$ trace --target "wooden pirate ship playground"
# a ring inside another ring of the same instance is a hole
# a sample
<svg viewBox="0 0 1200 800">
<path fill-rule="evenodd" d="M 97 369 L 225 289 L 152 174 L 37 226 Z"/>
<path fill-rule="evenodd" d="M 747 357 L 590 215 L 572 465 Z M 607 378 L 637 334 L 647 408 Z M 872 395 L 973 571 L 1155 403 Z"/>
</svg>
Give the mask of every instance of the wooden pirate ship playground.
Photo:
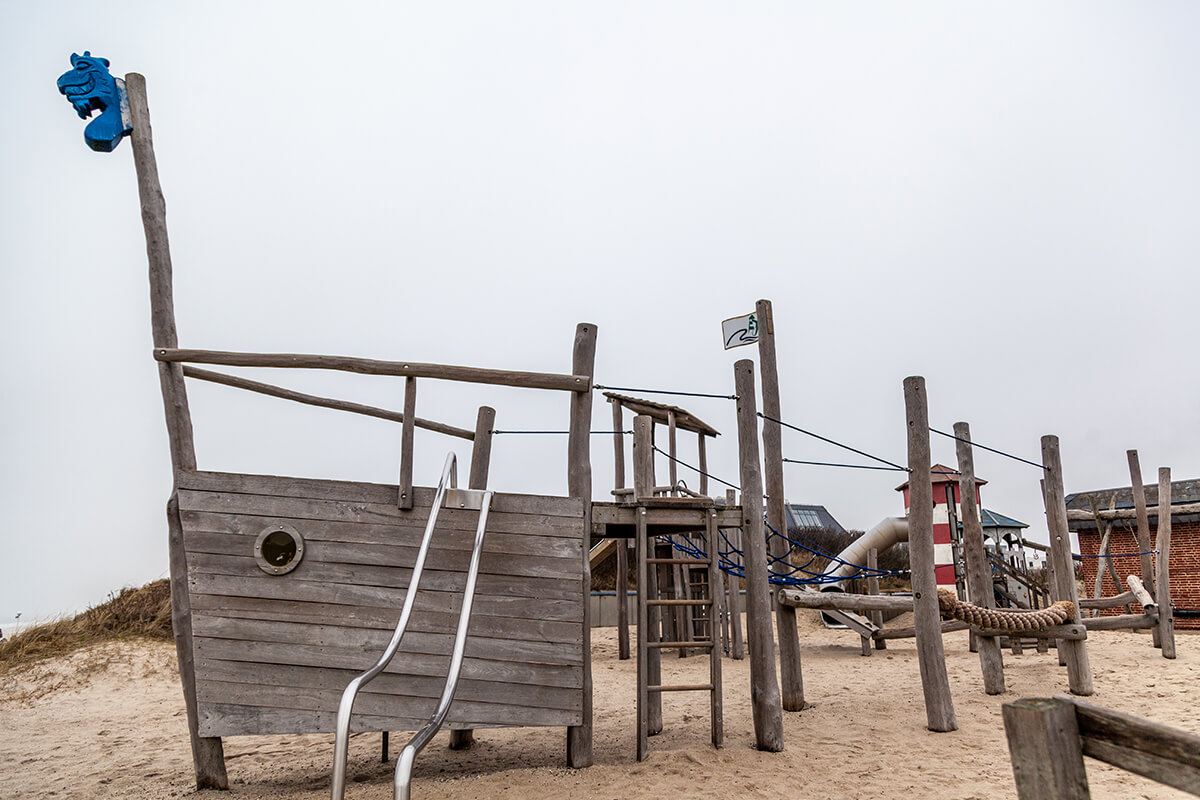
<svg viewBox="0 0 1200 800">
<path fill-rule="evenodd" d="M 131 138 L 148 252 L 153 343 L 167 423 L 174 483 L 167 508 L 173 625 L 197 784 L 200 788 L 228 788 L 222 737 L 286 733 L 334 733 L 331 796 L 340 799 L 345 789 L 347 736 L 354 731 L 417 731 L 396 760 L 395 798 L 408 798 L 414 758 L 439 729 L 451 729 L 451 747 L 468 747 L 476 727 L 564 727 L 567 765 L 584 768 L 592 763 L 591 564 L 613 552 L 617 560 L 620 658 L 631 656 L 626 584 L 629 557 L 636 559 L 637 759 L 647 757 L 650 737 L 663 732 L 663 699 L 674 692 L 701 692 L 709 697 L 712 745 L 723 745 L 722 657 L 749 653 L 755 742 L 762 751 L 783 749 L 783 713 L 805 709 L 796 608 L 826 608 L 862 637 L 863 654 L 899 635 L 915 637 L 928 729 L 946 732 L 957 728 L 944 659 L 942 631 L 968 626 L 974 635 L 988 694 L 1005 691 L 999 641 L 1014 632 L 1056 644 L 1073 695 L 1093 693 L 1086 643 L 1089 629 L 1154 628 L 1163 656 L 1174 658 L 1168 562 L 1171 512 L 1169 470 L 1160 490 L 1159 562 L 1153 575 L 1132 576 L 1123 603 L 1140 602 L 1143 613 L 1083 620 L 1072 568 L 1058 439 L 1043 436 L 1040 472 L 1050 531 L 1051 608 L 1030 611 L 996 610 L 986 567 L 969 428 L 954 427 L 960 466 L 947 502 L 962 521 L 961 559 L 945 557 L 951 541 L 935 539 L 936 513 L 924 379 L 905 379 L 907 466 L 884 460 L 782 421 L 771 304 L 762 300 L 735 339 L 758 347 L 759 364 L 741 359 L 733 368 L 739 475 L 722 497 L 710 496 L 706 441 L 719 431 L 684 409 L 610 390 L 616 470 L 611 503 L 592 501 L 591 435 L 594 383 L 597 326 L 580 322 L 562 374 L 337 356 L 231 352 L 180 348 L 174 319 L 171 260 L 144 81 L 137 73 L 114 81 L 104 61 L 84 53 L 58 83 L 82 117 L 99 110 L 85 137 L 94 150 L 111 151 L 125 135 Z M 382 484 L 205 471 L 197 465 L 187 393 L 189 378 L 401 424 L 398 482 Z M 892 597 L 839 592 L 849 575 L 878 579 L 877 552 L 828 554 L 829 566 L 815 571 L 794 563 L 812 548 L 789 530 L 784 503 L 782 436 L 784 428 L 819 438 L 906 474 L 906 517 L 879 527 L 881 541 L 908 540 L 912 594 Z M 501 493 L 487 489 L 497 411 L 483 406 L 471 430 L 417 416 L 418 386 L 433 380 L 559 393 L 566 422 L 566 496 Z M 210 366 L 332 370 L 405 378 L 403 412 L 320 397 L 214 370 Z M 471 443 L 462 486 L 452 451 L 438 480 L 421 486 L 412 472 L 417 427 Z M 1136 770 L 1163 731 L 1126 726 L 1113 762 Z M 672 683 L 662 652 L 708 657 L 708 680 L 698 683 Z M 888 610 L 913 611 L 913 627 L 899 633 L 862 614 Z M 1164 758 L 1200 787 L 1200 760 L 1177 748 Z M 680 430 L 697 435 L 696 466 L 679 455 L 676 438 Z M 1053 714 L 1078 714 L 1082 732 L 1096 707 L 1060 702 Z M 679 465 L 700 474 L 697 492 L 678 479 Z M 972 604 L 953 591 L 958 559 Z M 656 454 L 668 462 L 667 484 L 655 479 Z M 1023 716 L 1029 730 L 1045 722 L 1038 707 Z M 627 487 L 625 442 L 631 442 L 632 485 Z M 741 587 L 745 587 L 745 638 L 741 626 Z M 667 449 L 655 444 L 665 429 Z"/>
</svg>

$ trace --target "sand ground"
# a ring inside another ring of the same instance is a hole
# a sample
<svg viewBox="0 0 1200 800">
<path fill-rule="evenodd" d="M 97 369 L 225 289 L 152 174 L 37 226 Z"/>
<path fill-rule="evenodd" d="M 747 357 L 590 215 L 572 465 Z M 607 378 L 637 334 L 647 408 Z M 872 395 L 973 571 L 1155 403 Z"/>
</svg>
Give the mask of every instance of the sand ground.
<svg viewBox="0 0 1200 800">
<path fill-rule="evenodd" d="M 785 715 L 785 751 L 773 754 L 753 749 L 748 660 L 724 659 L 725 748 L 716 751 L 710 744 L 708 704 L 703 696 L 667 695 L 664 704 L 665 732 L 651 739 L 651 758 L 640 764 L 635 761 L 635 662 L 617 660 L 615 628 L 594 630 L 595 766 L 578 771 L 564 767 L 564 729 L 481 730 L 471 751 L 449 752 L 442 732 L 418 758 L 413 796 L 425 800 L 516 797 L 633 800 L 656 798 L 915 798 L 993 800 L 1015 797 L 1000 711 L 1004 700 L 1066 692 L 1066 675 L 1054 654 L 1005 655 L 1008 694 L 998 698 L 983 694 L 977 655 L 968 652 L 966 632 L 947 634 L 945 643 L 959 731 L 937 734 L 927 731 L 913 640 L 894 640 L 870 657 L 860 656 L 858 638 L 845 631 L 828 631 L 801 611 L 805 695 L 812 709 Z M 106 644 L 5 677 L 0 685 L 0 798 L 225 798 L 311 800 L 328 797 L 332 736 L 235 737 L 224 742 L 232 792 L 194 791 L 184 708 L 170 643 Z M 1164 660 L 1144 633 L 1102 632 L 1088 638 L 1096 692 L 1092 701 L 1200 734 L 1200 635 L 1178 633 L 1178 659 Z M 352 737 L 348 799 L 390 799 L 393 763 L 381 764 L 379 734 Z M 1095 798 L 1181 798 L 1189 796 L 1089 759 L 1089 778 Z M 706 681 L 706 657 L 680 659 L 664 654 L 664 681 Z M 408 738 L 394 734 L 392 755 Z"/>
</svg>

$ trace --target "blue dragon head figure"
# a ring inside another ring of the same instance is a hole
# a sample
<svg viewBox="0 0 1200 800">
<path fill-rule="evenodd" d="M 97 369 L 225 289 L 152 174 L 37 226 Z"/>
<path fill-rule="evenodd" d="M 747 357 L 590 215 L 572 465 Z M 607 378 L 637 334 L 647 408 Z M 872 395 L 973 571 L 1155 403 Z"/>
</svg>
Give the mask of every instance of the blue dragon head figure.
<svg viewBox="0 0 1200 800">
<path fill-rule="evenodd" d="M 72 69 L 64 73 L 57 81 L 58 89 L 73 106 L 81 119 L 88 119 L 95 110 L 101 113 L 85 127 L 84 136 L 86 142 L 91 149 L 103 152 L 111 152 L 124 136 L 132 132 L 128 108 L 128 102 L 122 81 L 113 77 L 109 72 L 109 60 L 91 56 L 90 51 L 86 51 L 82 56 L 72 53 L 70 57 Z"/>
</svg>

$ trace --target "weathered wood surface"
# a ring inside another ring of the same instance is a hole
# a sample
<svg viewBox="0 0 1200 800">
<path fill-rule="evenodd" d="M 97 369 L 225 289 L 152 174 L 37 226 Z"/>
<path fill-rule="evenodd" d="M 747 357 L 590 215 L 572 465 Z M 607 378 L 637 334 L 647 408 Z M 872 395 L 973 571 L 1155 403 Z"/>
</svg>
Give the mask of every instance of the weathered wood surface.
<svg viewBox="0 0 1200 800">
<path fill-rule="evenodd" d="M 818 609 L 839 609 L 859 612 L 866 611 L 913 611 L 913 597 L 896 597 L 881 595 L 861 595 L 836 592 L 818 592 L 785 587 L 776 589 L 780 602 L 795 608 Z"/>
<path fill-rule="evenodd" d="M 246 367 L 301 368 L 347 371 L 363 374 L 403 376 L 518 387 L 590 393 L 592 387 L 589 375 L 567 375 L 412 362 L 389 361 L 330 355 L 251 353 L 178 348 L 165 346 L 155 346 L 154 357 L 161 362 L 184 362 Z"/>
<path fill-rule="evenodd" d="M 411 510 L 414 506 L 413 491 L 413 456 L 415 436 L 416 398 L 416 378 L 406 377 L 404 384 L 404 415 L 406 419 L 402 427 L 398 499 L 397 506 L 403 510 Z"/>
<path fill-rule="evenodd" d="M 1171 728 L 1162 724 L 1061 695 L 1055 699 L 1074 704 L 1083 754 L 1196 795 L 1200 795 L 1200 736 Z"/>
<path fill-rule="evenodd" d="M 197 665 L 200 733 L 207 736 L 294 731 L 303 724 L 322 724 L 309 732 L 330 732 L 342 687 L 329 684 L 367 668 L 384 648 L 398 617 L 429 511 L 433 490 L 416 487 L 413 512 L 395 508 L 396 486 L 208 473 L 184 472 L 179 493 Z M 579 499 L 497 495 L 489 522 L 462 679 L 450 717 L 456 728 L 505 724 L 579 726 L 585 718 L 585 603 L 581 584 L 586 520 Z M 357 708 L 381 730 L 403 730 L 433 711 L 448 665 L 478 511 L 448 508 L 441 511 L 408 633 L 384 683 L 373 682 L 370 702 Z M 280 577 L 262 573 L 253 556 L 254 539 L 266 526 L 283 522 L 298 531 L 305 541 L 304 557 L 293 571 Z M 276 690 L 260 675 L 286 674 L 292 678 Z M 482 480 L 483 466 L 477 463 L 475 481 Z"/>
<path fill-rule="evenodd" d="M 878 568 L 878 548 L 869 548 L 867 555 L 867 567 L 871 572 L 867 579 L 867 586 L 868 594 L 875 596 L 880 595 L 879 579 L 875 572 Z M 881 629 L 884 623 L 882 611 L 877 610 L 870 613 L 870 620 L 877 629 Z M 886 641 L 881 639 L 874 639 L 874 646 L 875 650 L 886 650 Z"/>
<path fill-rule="evenodd" d="M 1082 619 L 1082 624 L 1089 630 L 1147 629 L 1154 628 L 1158 623 L 1157 615 L 1143 614 L 1129 614 L 1125 615 L 1094 617 L 1089 617 Z"/>
<path fill-rule="evenodd" d="M 1058 436 L 1048 435 L 1041 438 L 1042 462 L 1045 466 L 1043 482 L 1051 550 L 1049 555 L 1053 570 L 1052 576 L 1057 600 L 1067 600 L 1075 605 L 1075 616 L 1072 622 L 1082 622 L 1079 606 L 1067 522 L 1062 465 Z M 1093 694 L 1093 682 L 1086 644 L 1081 640 L 1063 640 L 1058 647 L 1060 662 L 1064 661 L 1068 671 L 1068 685 L 1072 694 L 1084 696 Z"/>
<path fill-rule="evenodd" d="M 1146 591 L 1154 596 L 1156 592 L 1154 584 L 1154 568 L 1148 515 L 1144 486 L 1137 450 L 1127 450 L 1127 457 L 1131 478 L 1131 484 L 1137 524 L 1136 537 L 1140 554 L 1141 578 Z M 1152 631 L 1152 642 L 1154 647 L 1161 647 L 1161 632 L 1157 628 Z"/>
<path fill-rule="evenodd" d="M 215 383 L 317 407 L 322 407 L 402 423 L 405 417 L 402 413 L 367 405 L 308 394 L 253 380 L 185 365 L 182 369 L 184 377 Z M 416 427 L 468 440 L 475 436 L 471 431 L 446 424 L 417 417 Z"/>
<path fill-rule="evenodd" d="M 1083 760 L 1074 703 L 1044 698 L 1029 698 L 1003 704 L 1002 713 L 1019 800 L 1086 800 L 1090 797 Z"/>
<path fill-rule="evenodd" d="M 1137 602 L 1142 605 L 1147 614 L 1153 613 L 1157 614 L 1157 603 L 1148 590 L 1141 579 L 1133 575 L 1127 576 L 1127 584 L 1130 588 L 1130 593 Z"/>
<path fill-rule="evenodd" d="M 703 530 L 707 523 L 707 509 L 703 507 L 683 508 L 656 508 L 653 521 L 660 526 L 672 526 L 682 529 Z M 630 531 L 628 535 L 632 537 L 632 530 L 635 524 L 635 505 L 597 502 L 593 504 L 593 522 L 594 526 L 626 527 Z M 737 528 L 741 523 L 741 510 L 736 506 L 716 506 L 718 526 L 722 528 Z M 646 502 L 643 507 L 653 507 L 652 503 Z"/>
<path fill-rule="evenodd" d="M 1135 519 L 1137 515 L 1137 509 L 1120 508 L 1111 510 L 1103 509 L 1098 511 L 1098 516 L 1103 520 L 1124 520 Z M 1187 503 L 1173 506 L 1170 510 L 1171 515 L 1200 514 L 1200 503 Z M 1087 521 L 1094 521 L 1094 512 L 1077 509 L 1067 511 L 1068 520 Z M 1165 513 L 1158 509 L 1155 514 Z"/>
<path fill-rule="evenodd" d="M 770 420 L 782 418 L 772 305 L 769 300 L 761 299 L 756 302 L 756 313 L 759 326 L 758 346 L 763 408 L 764 419 L 762 424 L 763 468 L 768 524 L 781 534 L 770 539 L 771 571 L 777 574 L 788 574 L 791 545 L 787 539 L 788 523 L 785 507 L 785 488 L 780 424 Z M 795 611 L 793 607 L 775 602 L 776 632 L 779 654 L 780 688 L 783 710 L 800 711 L 805 708 L 802 673 L 802 665 Z"/>
<path fill-rule="evenodd" d="M 1173 617 L 1170 590 L 1170 561 L 1172 530 L 1171 519 L 1172 514 L 1171 497 L 1172 492 L 1170 468 L 1159 468 L 1158 503 L 1159 501 L 1156 540 L 1156 569 L 1155 580 L 1159 610 L 1159 619 L 1158 623 L 1159 641 L 1163 657 L 1169 659 L 1176 658 Z"/>
<path fill-rule="evenodd" d="M 729 590 L 728 603 L 731 627 L 731 655 L 734 660 L 742 660 L 745 655 L 745 648 L 742 624 L 742 612 L 743 606 L 740 587 L 741 579 L 733 575 L 728 575 Z M 740 509 L 737 509 L 737 502 L 736 489 L 726 489 L 726 509 L 736 509 L 733 513 L 738 513 L 738 525 L 740 525 Z M 741 533 L 740 528 L 734 528 L 726 531 L 725 535 L 729 538 L 734 550 L 741 550 Z M 718 510 L 718 525 L 720 525 L 721 514 Z"/>
<path fill-rule="evenodd" d="M 995 607 L 994 585 L 985 547 L 978 503 L 970 430 L 967 422 L 956 422 L 953 429 L 956 439 L 956 452 L 960 474 L 959 483 L 963 530 L 962 535 L 968 592 L 972 603 L 988 609 Z M 973 636 L 972 640 L 979 652 L 981 668 L 986 693 L 992 695 L 1003 694 L 1005 690 L 1003 660 L 998 638 Z"/>
<path fill-rule="evenodd" d="M 917 629 L 913 626 L 908 627 L 888 628 L 881 629 L 872 634 L 873 638 L 885 640 L 890 639 L 915 638 Z M 944 633 L 970 629 L 970 624 L 957 620 L 942 620 L 939 632 Z"/>
<path fill-rule="evenodd" d="M 914 596 L 914 626 L 917 630 L 918 661 L 929 729 L 936 732 L 956 731 L 957 725 L 945 662 L 940 613 L 936 592 L 932 514 L 933 507 L 927 397 L 924 378 L 917 376 L 904 379 L 904 391 L 907 429 L 909 479 L 909 552 L 912 572 L 911 579 Z"/>
<path fill-rule="evenodd" d="M 158 174 L 145 80 L 141 74 L 129 73 L 125 79 L 133 132 L 131 138 L 147 252 L 150 293 L 152 340 L 155 347 L 172 348 L 177 347 L 177 332 L 173 301 L 173 272 L 166 221 L 165 201 Z M 168 510 L 169 524 L 168 542 L 173 622 L 181 683 L 184 695 L 197 789 L 228 789 L 222 742 L 218 738 L 200 736 L 192 653 L 192 640 L 187 607 L 186 564 L 176 507 L 173 498 Z M 158 372 L 173 473 L 196 468 L 193 432 L 182 365 L 159 363 Z"/>
<path fill-rule="evenodd" d="M 571 395 L 568 444 L 568 494 L 582 503 L 584 519 L 583 532 L 583 553 L 578 588 L 585 602 L 582 625 L 583 670 L 584 680 L 582 718 L 578 724 L 568 728 L 566 746 L 567 764 L 578 769 L 593 764 L 593 708 L 590 648 L 591 638 L 590 602 L 591 574 L 587 553 L 590 548 L 591 508 L 593 493 L 590 447 L 593 401 L 592 390 L 598 327 L 590 323 L 579 323 L 576 328 L 572 352 L 572 374 L 585 376 L 585 386 Z"/>
<path fill-rule="evenodd" d="M 760 750 L 777 753 L 784 748 L 781 695 L 776 674 L 774 639 L 771 628 L 771 612 L 762 501 L 763 490 L 758 443 L 758 422 L 756 409 L 753 360 L 743 359 L 734 364 L 740 475 L 742 491 L 742 521 L 744 557 L 744 570 L 747 586 L 747 622 L 751 663 L 751 697 L 756 746 Z"/>
<path fill-rule="evenodd" d="M 1086 609 L 1103 609 L 1114 608 L 1128 604 L 1137 598 L 1132 591 L 1126 591 L 1121 594 L 1110 597 L 1094 598 L 1081 598 L 1079 601 L 1080 607 Z"/>
</svg>

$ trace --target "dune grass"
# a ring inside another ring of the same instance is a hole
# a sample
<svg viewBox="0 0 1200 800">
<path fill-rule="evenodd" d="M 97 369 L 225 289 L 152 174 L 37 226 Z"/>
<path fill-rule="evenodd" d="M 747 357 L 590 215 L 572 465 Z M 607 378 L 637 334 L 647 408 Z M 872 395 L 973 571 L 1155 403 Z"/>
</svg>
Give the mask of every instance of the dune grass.
<svg viewBox="0 0 1200 800">
<path fill-rule="evenodd" d="M 107 641 L 139 638 L 168 640 L 172 638 L 170 591 L 168 579 L 162 579 L 138 588 L 127 587 L 109 595 L 108 600 L 71 618 L 65 618 L 35 626 L 22 631 L 0 645 L 0 675 L 21 666 L 45 659 L 69 654 L 83 647 Z"/>
</svg>

